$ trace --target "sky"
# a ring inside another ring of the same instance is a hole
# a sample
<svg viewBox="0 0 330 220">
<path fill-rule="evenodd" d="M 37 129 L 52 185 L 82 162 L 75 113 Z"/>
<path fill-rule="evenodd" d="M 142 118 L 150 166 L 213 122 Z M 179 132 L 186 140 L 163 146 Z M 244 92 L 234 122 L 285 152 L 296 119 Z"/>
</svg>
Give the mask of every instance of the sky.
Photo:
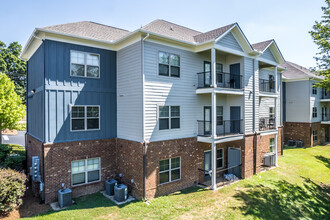
<svg viewBox="0 0 330 220">
<path fill-rule="evenodd" d="M 56 0 L 52 1 L 40 0 L 5 0 L 1 2 L 0 25 L 0 40 L 8 45 L 10 42 L 17 41 L 24 46 L 35 28 L 78 21 L 92 21 L 133 31 L 147 24 L 156 19 L 162 19 L 200 31 L 205 32 L 237 21 L 250 43 L 254 43 L 274 38 L 284 57 L 288 61 L 294 62 L 306 67 L 314 67 L 316 63 L 313 57 L 319 50 L 308 33 L 316 20 L 320 20 L 322 15 L 321 7 L 325 5 L 324 0 L 206 0 L 202 1 L 170 0 L 163 1 L 151 0 L 128 1 L 124 0 Z"/>
</svg>

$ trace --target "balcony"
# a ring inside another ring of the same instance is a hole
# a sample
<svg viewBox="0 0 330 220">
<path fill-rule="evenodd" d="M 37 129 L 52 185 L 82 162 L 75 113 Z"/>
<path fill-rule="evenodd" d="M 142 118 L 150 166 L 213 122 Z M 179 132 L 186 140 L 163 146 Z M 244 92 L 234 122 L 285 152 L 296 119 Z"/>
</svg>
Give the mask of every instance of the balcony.
<svg viewBox="0 0 330 220">
<path fill-rule="evenodd" d="M 259 118 L 259 131 L 263 131 L 274 130 L 275 128 L 275 118 L 273 117 L 261 117 L 263 118 Z"/>
<path fill-rule="evenodd" d="M 330 91 L 324 91 L 324 90 L 323 88 L 322 93 L 321 100 L 319 101 L 324 102 L 330 102 Z"/>
<path fill-rule="evenodd" d="M 216 133 L 217 137 L 230 136 L 228 135 L 242 134 L 242 130 L 241 126 L 244 120 L 240 119 L 238 120 L 228 120 L 218 121 L 218 123 L 216 127 Z M 198 136 L 205 137 L 211 137 L 212 133 L 212 121 L 198 120 Z"/>
<path fill-rule="evenodd" d="M 220 93 L 237 94 L 232 90 L 239 90 L 239 94 L 243 94 L 243 90 L 241 90 L 243 87 L 243 76 L 238 74 L 229 73 L 221 72 L 217 72 L 216 75 L 216 80 L 217 90 L 216 92 Z M 203 72 L 197 73 L 198 77 L 198 79 L 197 90 L 202 89 L 212 88 L 212 74 L 209 70 L 209 72 Z"/>
<path fill-rule="evenodd" d="M 322 114 L 321 123 L 322 124 L 330 124 L 330 114 Z"/>
<path fill-rule="evenodd" d="M 275 82 L 276 81 L 272 80 L 259 79 L 259 86 L 260 96 L 263 96 L 262 93 L 275 93 Z"/>
</svg>

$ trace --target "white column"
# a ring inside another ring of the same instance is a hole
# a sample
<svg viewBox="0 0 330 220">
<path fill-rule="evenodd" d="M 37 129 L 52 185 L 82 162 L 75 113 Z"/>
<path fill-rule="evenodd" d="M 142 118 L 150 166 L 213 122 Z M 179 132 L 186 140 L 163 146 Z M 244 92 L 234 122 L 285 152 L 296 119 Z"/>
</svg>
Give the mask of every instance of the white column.
<svg viewBox="0 0 330 220">
<path fill-rule="evenodd" d="M 213 88 L 216 88 L 217 87 L 216 82 L 216 53 L 215 48 L 211 48 L 211 64 L 212 84 Z"/>
<path fill-rule="evenodd" d="M 278 120 L 277 107 L 278 109 L 277 102 L 278 97 L 274 98 L 274 105 L 275 121 L 274 123 L 276 131 L 278 132 L 278 127 L 277 122 Z M 275 166 L 278 166 L 278 137 L 278 133 L 276 133 L 275 136 L 274 140 L 275 142 Z M 275 92 L 278 96 L 278 88 L 277 69 L 277 65 L 274 69 L 275 79 Z"/>
<path fill-rule="evenodd" d="M 212 174 L 211 178 L 212 184 L 212 190 L 215 190 L 217 188 L 216 181 L 216 145 L 213 140 L 212 147 L 212 156 L 211 154 L 212 160 L 211 158 L 212 162 Z"/>
</svg>

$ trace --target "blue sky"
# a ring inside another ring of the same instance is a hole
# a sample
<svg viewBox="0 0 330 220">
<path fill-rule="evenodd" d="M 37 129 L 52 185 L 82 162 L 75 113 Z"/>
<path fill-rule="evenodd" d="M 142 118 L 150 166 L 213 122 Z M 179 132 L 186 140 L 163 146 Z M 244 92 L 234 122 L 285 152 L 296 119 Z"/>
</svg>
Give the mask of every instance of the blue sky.
<svg viewBox="0 0 330 220">
<path fill-rule="evenodd" d="M 270 39 L 275 39 L 286 60 L 294 62 L 307 67 L 315 66 L 314 56 L 317 51 L 317 47 L 313 42 L 308 32 L 312 27 L 315 20 L 320 20 L 322 14 L 321 6 L 325 5 L 323 0 L 217 0 L 191 1 L 181 0 L 168 0 L 164 1 L 146 0 L 133 1 L 117 0 L 81 0 L 77 1 L 69 0 L 44 1 L 38 0 L 8 0 L 1 3 L 0 22 L 0 40 L 7 44 L 15 40 L 24 45 L 35 27 L 41 27 L 58 24 L 85 20 L 92 21 L 125 29 L 134 30 L 158 18 L 166 20 L 204 32 L 235 22 L 238 22 L 243 31 L 251 43 L 259 42 Z"/>
</svg>

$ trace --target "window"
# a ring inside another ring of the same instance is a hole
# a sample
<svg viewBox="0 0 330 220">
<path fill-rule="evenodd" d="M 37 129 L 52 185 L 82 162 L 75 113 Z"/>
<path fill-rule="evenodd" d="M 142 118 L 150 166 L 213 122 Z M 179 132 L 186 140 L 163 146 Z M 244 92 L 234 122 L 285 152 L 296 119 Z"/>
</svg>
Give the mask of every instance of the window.
<svg viewBox="0 0 330 220">
<path fill-rule="evenodd" d="M 317 86 L 316 88 L 314 83 L 313 82 L 312 89 L 312 94 L 315 95 L 317 94 Z"/>
<path fill-rule="evenodd" d="M 96 130 L 100 129 L 100 113 L 99 115 L 100 107 L 98 106 L 72 106 L 71 109 L 71 130 L 73 131 L 88 130 Z"/>
<path fill-rule="evenodd" d="M 313 130 L 313 141 L 317 141 L 317 130 Z"/>
<path fill-rule="evenodd" d="M 100 180 L 100 158 L 94 158 L 90 159 L 73 161 L 71 163 L 72 181 L 72 185 L 78 185 L 98 181 Z"/>
<path fill-rule="evenodd" d="M 160 184 L 172 182 L 172 181 L 179 180 L 181 177 L 181 158 L 179 157 L 175 158 L 172 158 L 164 160 L 161 160 L 159 166 L 159 176 Z"/>
<path fill-rule="evenodd" d="M 273 90 L 274 88 L 275 90 L 275 79 L 273 75 L 269 75 L 269 89 Z"/>
<path fill-rule="evenodd" d="M 217 168 L 223 168 L 223 149 L 217 149 Z"/>
<path fill-rule="evenodd" d="M 97 54 L 83 52 L 75 51 L 71 51 L 71 71 L 70 75 L 72 76 L 87 77 L 95 78 L 99 78 L 100 74 L 100 56 Z"/>
<path fill-rule="evenodd" d="M 180 57 L 181 56 L 177 55 L 163 52 L 159 52 L 159 75 L 163 76 L 180 77 Z"/>
<path fill-rule="evenodd" d="M 275 143 L 274 138 L 270 138 L 270 148 L 269 152 L 274 152 L 275 147 Z"/>
<path fill-rule="evenodd" d="M 269 117 L 270 119 L 274 119 L 275 118 L 275 114 L 274 107 L 269 107 Z"/>
<path fill-rule="evenodd" d="M 217 80 L 217 83 L 223 83 L 223 65 L 219 63 L 216 63 Z"/>
<path fill-rule="evenodd" d="M 180 128 L 180 106 L 159 106 L 159 130 L 174 129 Z"/>
<path fill-rule="evenodd" d="M 217 111 L 216 109 L 217 113 L 217 125 L 223 125 L 223 107 L 221 106 L 217 106 Z"/>
<path fill-rule="evenodd" d="M 312 112 L 312 116 L 313 118 L 317 118 L 317 107 L 313 107 Z"/>
</svg>

